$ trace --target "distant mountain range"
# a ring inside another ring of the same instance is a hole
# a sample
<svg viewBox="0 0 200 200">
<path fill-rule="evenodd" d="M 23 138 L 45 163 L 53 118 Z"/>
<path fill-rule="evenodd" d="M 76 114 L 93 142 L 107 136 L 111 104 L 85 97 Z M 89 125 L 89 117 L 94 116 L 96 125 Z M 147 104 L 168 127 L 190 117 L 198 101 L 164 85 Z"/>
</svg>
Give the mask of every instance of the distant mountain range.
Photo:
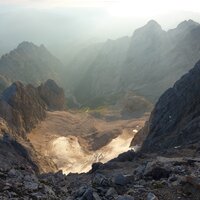
<svg viewBox="0 0 200 200">
<path fill-rule="evenodd" d="M 200 54 L 200 25 L 192 20 L 185 21 L 181 23 L 174 29 L 165 32 L 158 23 L 152 20 L 150 21 L 144 26 L 136 30 L 131 38 L 126 37 L 116 40 L 109 40 L 103 44 L 99 44 L 100 46 L 98 50 L 94 49 L 95 57 L 93 52 L 91 59 L 89 53 L 87 59 L 85 58 L 86 52 L 83 53 L 85 60 L 91 60 L 91 63 L 80 63 L 77 70 L 77 64 L 70 63 L 71 67 L 76 66 L 76 70 L 80 73 L 84 72 L 84 75 L 80 81 L 74 89 L 75 95 L 80 102 L 90 105 L 93 99 L 99 100 L 101 103 L 106 101 L 111 96 L 119 93 L 123 94 L 130 90 L 146 98 L 154 103 L 165 89 L 169 88 L 179 78 L 191 68 L 199 58 Z M 76 60 L 82 59 L 80 53 Z M 92 52 L 91 49 L 88 50 Z"/>
<path fill-rule="evenodd" d="M 62 63 L 47 50 L 43 45 L 37 46 L 30 42 L 22 42 L 17 48 L 13 50 L 9 53 L 2 56 L 0 60 L 0 75 L 1 73 L 0 82 L 0 89 L 12 82 L 20 80 L 25 83 L 30 83 L 35 85 L 39 85 L 40 83 L 49 79 L 53 79 L 60 83 L 60 77 L 61 71 L 63 67 Z"/>
<path fill-rule="evenodd" d="M 48 79 L 52 79 L 62 86 L 69 97 L 70 90 L 71 99 L 77 105 L 82 105 L 95 107 L 107 104 L 116 104 L 118 100 L 131 91 L 132 95 L 141 96 L 154 103 L 165 90 L 173 85 L 175 81 L 190 69 L 200 57 L 200 24 L 190 20 L 182 22 L 174 29 L 167 31 L 162 30 L 161 26 L 155 21 L 151 20 L 144 26 L 136 30 L 132 37 L 125 37 L 114 40 L 108 40 L 104 43 L 95 44 L 80 51 L 66 67 L 42 45 L 37 46 L 29 42 L 22 42 L 16 49 L 1 57 L 0 62 L 0 90 L 6 88 L 11 82 L 19 80 L 23 82 L 38 85 L 42 82 Z"/>
</svg>

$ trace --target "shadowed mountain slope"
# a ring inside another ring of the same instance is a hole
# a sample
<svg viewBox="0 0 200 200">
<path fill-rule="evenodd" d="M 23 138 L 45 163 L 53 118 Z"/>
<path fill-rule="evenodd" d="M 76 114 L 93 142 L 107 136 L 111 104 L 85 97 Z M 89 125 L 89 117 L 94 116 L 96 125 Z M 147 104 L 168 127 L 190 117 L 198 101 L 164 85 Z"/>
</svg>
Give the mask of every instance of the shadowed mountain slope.
<svg viewBox="0 0 200 200">
<path fill-rule="evenodd" d="M 200 136 L 200 92 L 199 88 L 200 82 L 200 62 L 199 60 L 193 68 L 179 80 L 175 83 L 173 87 L 169 89 L 161 96 L 152 112 L 149 120 L 142 131 L 147 135 L 147 137 L 143 144 L 142 149 L 145 151 L 158 151 L 177 146 L 182 146 L 199 142 Z"/>
</svg>

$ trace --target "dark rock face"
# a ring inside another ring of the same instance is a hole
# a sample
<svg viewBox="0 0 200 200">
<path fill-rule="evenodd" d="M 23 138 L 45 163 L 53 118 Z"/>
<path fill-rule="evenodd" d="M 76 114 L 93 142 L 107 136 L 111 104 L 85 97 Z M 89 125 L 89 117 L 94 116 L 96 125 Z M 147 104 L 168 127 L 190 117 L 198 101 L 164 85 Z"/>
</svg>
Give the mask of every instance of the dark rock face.
<svg viewBox="0 0 200 200">
<path fill-rule="evenodd" d="M 12 131 L 8 126 L 6 122 L 1 118 L 0 119 L 0 164 L 1 168 L 5 169 L 6 168 L 11 168 L 15 166 L 28 166 L 33 169 L 33 170 L 38 171 L 38 167 L 37 166 L 33 161 L 31 157 L 31 153 L 28 142 L 24 140 L 22 145 L 17 138 L 19 138 L 20 137 L 15 137 Z"/>
<path fill-rule="evenodd" d="M 27 139 L 26 136 L 14 131 L 14 129 L 8 125 L 8 124 L 5 120 L 0 117 L 0 168 L 3 169 L 11 169 L 16 167 L 31 172 L 45 172 L 58 170 L 55 164 L 47 158 L 41 157 L 38 152 L 37 153 L 31 144 Z M 14 176 L 19 177 L 19 174 L 14 172 L 12 169 L 9 173 L 9 177 Z M 0 193 L 0 200 L 1 198 L 1 191 Z M 0 173 L 0 178 L 1 176 L 1 171 Z M 3 181 L 1 180 L 0 180 L 1 183 Z"/>
<path fill-rule="evenodd" d="M 2 117 L 14 131 L 16 131 L 22 134 L 30 131 L 42 120 L 46 117 L 46 109 L 53 110 L 64 110 L 65 99 L 64 92 L 62 88 L 58 87 L 56 83 L 52 80 L 49 80 L 37 88 L 31 85 L 25 85 L 18 81 L 14 83 L 3 92 L 0 101 L 0 117 Z"/>
<path fill-rule="evenodd" d="M 34 127 L 46 117 L 46 113 L 47 107 L 46 102 L 40 97 L 39 89 L 30 85 L 25 85 L 20 82 L 15 82 L 3 92 L 0 99 L 0 166 L 4 166 L 7 168 L 15 166 L 22 166 L 23 163 L 26 168 L 30 168 L 35 171 L 46 172 L 58 170 L 56 166 L 49 158 L 41 158 L 39 154 L 34 148 L 27 138 L 27 133 L 31 131 Z M 27 190 L 31 189 L 36 190 L 38 185 L 32 184 L 27 183 L 24 185 Z"/>
<path fill-rule="evenodd" d="M 151 114 L 150 119 L 145 125 L 144 130 L 148 136 L 143 144 L 142 150 L 147 151 L 159 151 L 164 149 L 178 146 L 182 146 L 198 142 L 200 138 L 200 92 L 199 88 L 200 82 L 200 60 L 192 69 L 178 81 L 176 82 L 174 86 L 166 91 L 160 98 Z"/>
<path fill-rule="evenodd" d="M 45 102 L 40 95 L 40 89 L 30 85 L 25 85 L 19 81 L 15 82 L 5 90 L 3 92 L 0 99 L 0 167 L 4 166 L 7 168 L 15 166 L 22 166 L 23 163 L 26 168 L 30 168 L 36 171 L 43 172 L 56 171 L 57 167 L 53 161 L 48 158 L 41 157 L 37 151 L 36 152 L 34 148 L 27 138 L 27 133 L 31 131 L 38 123 L 45 119 L 47 107 L 53 104 L 47 104 L 48 97 Z M 48 80 L 44 85 L 48 84 L 43 88 L 47 87 L 45 91 L 50 92 L 49 99 L 49 103 L 54 102 L 52 98 L 53 94 L 57 95 L 56 91 L 60 92 L 60 91 L 64 94 L 62 89 L 57 86 L 52 80 L 50 85 Z M 37 190 L 37 184 L 24 183 L 25 189 L 29 190 Z M 56 108 L 60 107 L 56 105 L 60 105 L 59 102 L 55 102 L 53 105 L 57 106 Z"/>
<path fill-rule="evenodd" d="M 41 90 L 31 85 L 25 85 L 19 81 L 14 83 L 2 92 L 0 100 L 0 167 L 4 166 L 7 168 L 15 166 L 21 166 L 21 162 L 26 167 L 30 168 L 36 171 L 43 172 L 56 171 L 57 167 L 53 161 L 48 158 L 41 157 L 37 151 L 36 152 L 34 148 L 27 138 L 27 133 L 31 131 L 38 123 L 45 119 L 48 107 L 53 105 L 57 108 L 61 109 L 60 103 L 55 101 L 56 97 L 53 96 L 58 95 L 58 99 L 60 94 L 64 95 L 63 90 L 56 85 L 53 81 L 48 81 L 43 85 L 40 86 L 44 89 L 41 91 L 47 91 L 46 95 L 48 95 L 44 101 L 40 94 Z M 31 189 L 36 190 L 37 188 L 37 184 L 30 184 L 28 183 L 24 185 L 27 190 Z"/>
<path fill-rule="evenodd" d="M 65 99 L 64 90 L 57 85 L 54 81 L 49 79 L 45 83 L 40 85 L 38 88 L 40 96 L 44 101 L 47 105 L 49 110 L 63 110 L 65 106 Z"/>
<path fill-rule="evenodd" d="M 11 127 L 16 131 L 22 133 L 28 132 L 40 121 L 44 119 L 46 115 L 45 110 L 45 104 L 40 97 L 37 88 L 36 88 L 31 85 L 24 86 L 21 82 L 15 82 L 3 92 L 1 97 L 0 104 L 0 114 L 3 119 L 6 120 L 10 127 Z"/>
<path fill-rule="evenodd" d="M 160 180 L 162 178 L 169 178 L 170 174 L 170 171 L 166 169 L 160 167 L 157 167 L 153 168 L 145 174 L 146 177 L 150 177 L 154 179 L 155 180 Z"/>
</svg>

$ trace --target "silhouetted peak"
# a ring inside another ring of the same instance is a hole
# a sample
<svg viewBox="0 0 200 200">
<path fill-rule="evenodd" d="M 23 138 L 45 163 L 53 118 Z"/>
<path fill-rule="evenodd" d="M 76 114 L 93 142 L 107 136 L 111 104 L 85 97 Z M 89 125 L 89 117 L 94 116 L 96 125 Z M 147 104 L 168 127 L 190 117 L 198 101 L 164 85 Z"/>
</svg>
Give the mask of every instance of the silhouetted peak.
<svg viewBox="0 0 200 200">
<path fill-rule="evenodd" d="M 180 23 L 177 27 L 179 29 L 185 30 L 186 29 L 190 28 L 194 28 L 200 25 L 199 24 L 199 23 L 196 22 L 190 19 L 188 20 L 186 20 Z"/>
<path fill-rule="evenodd" d="M 153 33 L 153 34 L 157 32 L 160 33 L 158 32 L 162 31 L 162 27 L 154 20 L 151 20 L 147 22 L 147 24 L 140 28 L 135 31 L 135 33 L 139 33 L 139 36 L 141 33 L 148 34 Z"/>
<path fill-rule="evenodd" d="M 151 21 L 148 21 L 146 25 L 151 26 L 159 26 L 160 28 L 160 25 L 157 21 L 153 20 L 149 20 Z"/>
<path fill-rule="evenodd" d="M 42 44 L 39 46 L 38 46 L 31 42 L 25 41 L 24 41 L 18 45 L 16 50 L 19 50 L 25 52 L 23 51 L 27 52 L 26 51 L 30 52 L 39 50 L 40 51 L 44 52 L 48 51 L 44 45 Z"/>
<path fill-rule="evenodd" d="M 162 29 L 160 24 L 154 20 L 149 20 L 151 21 L 148 21 L 146 25 L 144 27 L 155 29 Z"/>
<path fill-rule="evenodd" d="M 3 99 L 8 102 L 13 95 L 15 95 L 16 92 L 23 89 L 24 87 L 23 83 L 19 81 L 15 81 L 17 82 L 12 83 L 9 87 L 4 90 L 2 94 L 2 99 Z"/>
<path fill-rule="evenodd" d="M 23 48 L 23 49 L 35 47 L 37 46 L 31 42 L 25 41 L 21 42 L 17 47 L 17 49 Z"/>
</svg>

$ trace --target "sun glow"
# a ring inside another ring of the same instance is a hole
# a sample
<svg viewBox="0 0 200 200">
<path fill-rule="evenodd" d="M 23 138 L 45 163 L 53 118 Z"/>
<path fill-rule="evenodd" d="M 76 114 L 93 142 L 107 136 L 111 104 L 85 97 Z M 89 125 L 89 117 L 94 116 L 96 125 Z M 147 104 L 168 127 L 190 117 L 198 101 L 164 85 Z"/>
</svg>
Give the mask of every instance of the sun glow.
<svg viewBox="0 0 200 200">
<path fill-rule="evenodd" d="M 167 13 L 174 11 L 186 11 L 199 12 L 200 10 L 200 2 L 196 0 L 188 1 L 190 2 L 183 0 L 170 0 L 166 1 L 154 0 L 149 1 L 145 0 L 136 1 L 134 0 L 119 0 L 109 6 L 107 6 L 107 10 L 110 14 L 114 16 L 125 17 L 150 17 Z"/>
<path fill-rule="evenodd" d="M 146 17 L 150 18 L 157 15 L 161 15 L 175 11 L 183 11 L 196 12 L 200 12 L 200 0 L 170 0 L 166 1 L 156 0 L 103 0 L 0 0 L 0 5 L 15 5 L 36 8 L 44 9 L 61 8 L 65 8 L 74 7 L 81 8 L 79 7 L 88 8 L 102 8 L 108 12 L 111 16 L 120 17 Z"/>
</svg>

